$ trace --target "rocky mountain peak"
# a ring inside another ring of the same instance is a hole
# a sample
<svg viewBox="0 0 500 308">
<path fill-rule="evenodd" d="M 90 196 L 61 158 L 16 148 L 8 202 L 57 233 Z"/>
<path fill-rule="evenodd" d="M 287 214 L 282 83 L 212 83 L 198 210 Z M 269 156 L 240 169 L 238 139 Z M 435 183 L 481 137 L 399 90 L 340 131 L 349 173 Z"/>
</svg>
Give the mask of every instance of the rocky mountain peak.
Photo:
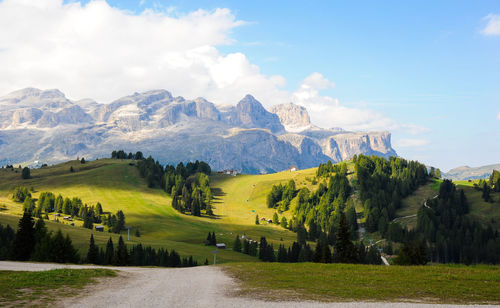
<svg viewBox="0 0 500 308">
<path fill-rule="evenodd" d="M 279 117 L 280 121 L 285 127 L 289 131 L 295 131 L 308 128 L 311 126 L 310 118 L 308 113 L 305 107 L 301 106 L 291 103 L 282 104 L 276 105 L 271 108 L 271 112 L 275 114 Z"/>
<path fill-rule="evenodd" d="M 274 114 L 269 112 L 264 108 L 260 102 L 255 99 L 252 95 L 247 95 L 241 100 L 240 100 L 236 106 L 235 113 L 232 119 L 232 123 L 241 125 L 241 127 L 250 128 L 265 128 L 270 130 L 274 133 L 284 131 L 284 127 L 280 122 L 278 116 Z"/>
</svg>

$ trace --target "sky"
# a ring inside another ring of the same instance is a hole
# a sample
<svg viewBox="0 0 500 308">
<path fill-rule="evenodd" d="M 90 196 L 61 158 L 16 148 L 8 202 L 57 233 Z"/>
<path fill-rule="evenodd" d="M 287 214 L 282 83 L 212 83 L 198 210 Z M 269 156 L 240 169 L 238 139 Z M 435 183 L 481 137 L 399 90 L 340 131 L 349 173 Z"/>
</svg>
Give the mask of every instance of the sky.
<svg viewBox="0 0 500 308">
<path fill-rule="evenodd" d="M 58 88 L 71 99 L 92 98 L 103 104 L 132 93 L 161 88 L 189 99 L 202 96 L 216 104 L 235 104 L 249 92 L 267 108 L 276 104 L 291 102 L 307 107 L 314 124 L 325 128 L 336 127 L 357 131 L 386 130 L 391 131 L 393 147 L 400 156 L 440 168 L 444 171 L 461 165 L 476 166 L 500 163 L 500 1 L 218 1 L 98 0 L 74 1 L 50 0 L 2 0 L 0 7 L 0 96 L 28 86 L 44 89 Z"/>
</svg>

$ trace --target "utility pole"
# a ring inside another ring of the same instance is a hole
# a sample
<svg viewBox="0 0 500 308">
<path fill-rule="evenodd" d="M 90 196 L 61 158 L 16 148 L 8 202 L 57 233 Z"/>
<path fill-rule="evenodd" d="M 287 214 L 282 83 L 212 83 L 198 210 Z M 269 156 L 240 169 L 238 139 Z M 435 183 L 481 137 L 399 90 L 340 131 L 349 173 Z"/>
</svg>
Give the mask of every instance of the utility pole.
<svg viewBox="0 0 500 308">
<path fill-rule="evenodd" d="M 214 257 L 214 261 L 213 264 L 216 265 L 216 255 L 218 252 L 219 251 L 215 250 L 213 252 Z"/>
</svg>

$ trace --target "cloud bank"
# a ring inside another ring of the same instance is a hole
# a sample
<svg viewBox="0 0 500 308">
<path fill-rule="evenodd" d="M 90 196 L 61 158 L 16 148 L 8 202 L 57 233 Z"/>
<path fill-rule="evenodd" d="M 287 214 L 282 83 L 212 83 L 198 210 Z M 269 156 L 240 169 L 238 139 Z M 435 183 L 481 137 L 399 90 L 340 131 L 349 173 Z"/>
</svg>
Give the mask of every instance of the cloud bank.
<svg viewBox="0 0 500 308">
<path fill-rule="evenodd" d="M 0 92 L 5 94 L 11 91 L 30 86 L 44 89 L 59 88 L 74 100 L 89 97 L 104 103 L 135 92 L 161 88 L 189 98 L 202 96 L 217 104 L 236 104 L 246 93 L 251 93 L 267 107 L 280 103 L 291 102 L 305 106 L 309 111 L 314 123 L 322 127 L 341 127 L 352 130 L 370 130 L 393 129 L 399 127 L 394 121 L 375 111 L 342 106 L 337 99 L 321 95 L 320 91 L 333 88 L 335 84 L 316 71 L 307 76 L 297 90 L 289 92 L 283 89 L 287 81 L 282 75 L 267 76 L 241 52 L 222 54 L 216 47 L 232 43 L 231 31 L 245 24 L 239 20 L 227 9 L 218 9 L 211 11 L 199 10 L 180 16 L 173 17 L 166 13 L 147 9 L 137 14 L 118 9 L 101 0 L 92 0 L 85 4 L 74 2 L 64 4 L 62 0 L 3 0 L 0 4 Z"/>
<path fill-rule="evenodd" d="M 491 36 L 495 36 L 500 35 L 500 15 L 492 14 L 490 14 L 483 18 L 483 20 L 487 21 L 487 23 L 485 27 L 480 31 L 481 34 Z"/>
</svg>

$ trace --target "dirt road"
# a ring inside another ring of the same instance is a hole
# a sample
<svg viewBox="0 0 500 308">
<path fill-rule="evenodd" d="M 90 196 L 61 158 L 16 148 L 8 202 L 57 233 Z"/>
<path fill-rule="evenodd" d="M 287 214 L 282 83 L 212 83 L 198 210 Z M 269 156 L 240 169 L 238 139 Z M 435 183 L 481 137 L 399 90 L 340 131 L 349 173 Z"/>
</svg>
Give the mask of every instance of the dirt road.
<svg viewBox="0 0 500 308">
<path fill-rule="evenodd" d="M 65 299 L 55 305 L 63 307 L 197 307 L 288 307 L 366 307 L 370 308 L 393 307 L 449 307 L 444 305 L 430 305 L 407 303 L 362 303 L 358 302 L 344 303 L 292 302 L 270 302 L 259 300 L 256 293 L 255 299 L 234 297 L 230 294 L 239 286 L 218 267 L 214 266 L 199 266 L 201 267 L 168 269 L 156 268 L 121 267 L 105 267 L 120 270 L 120 276 L 116 278 L 106 279 L 103 283 L 89 287 L 83 291 L 79 297 Z M 90 268 L 94 266 L 67 265 L 43 263 L 33 263 L 0 261 L 0 270 L 25 271 L 40 271 L 58 268 Z"/>
</svg>

